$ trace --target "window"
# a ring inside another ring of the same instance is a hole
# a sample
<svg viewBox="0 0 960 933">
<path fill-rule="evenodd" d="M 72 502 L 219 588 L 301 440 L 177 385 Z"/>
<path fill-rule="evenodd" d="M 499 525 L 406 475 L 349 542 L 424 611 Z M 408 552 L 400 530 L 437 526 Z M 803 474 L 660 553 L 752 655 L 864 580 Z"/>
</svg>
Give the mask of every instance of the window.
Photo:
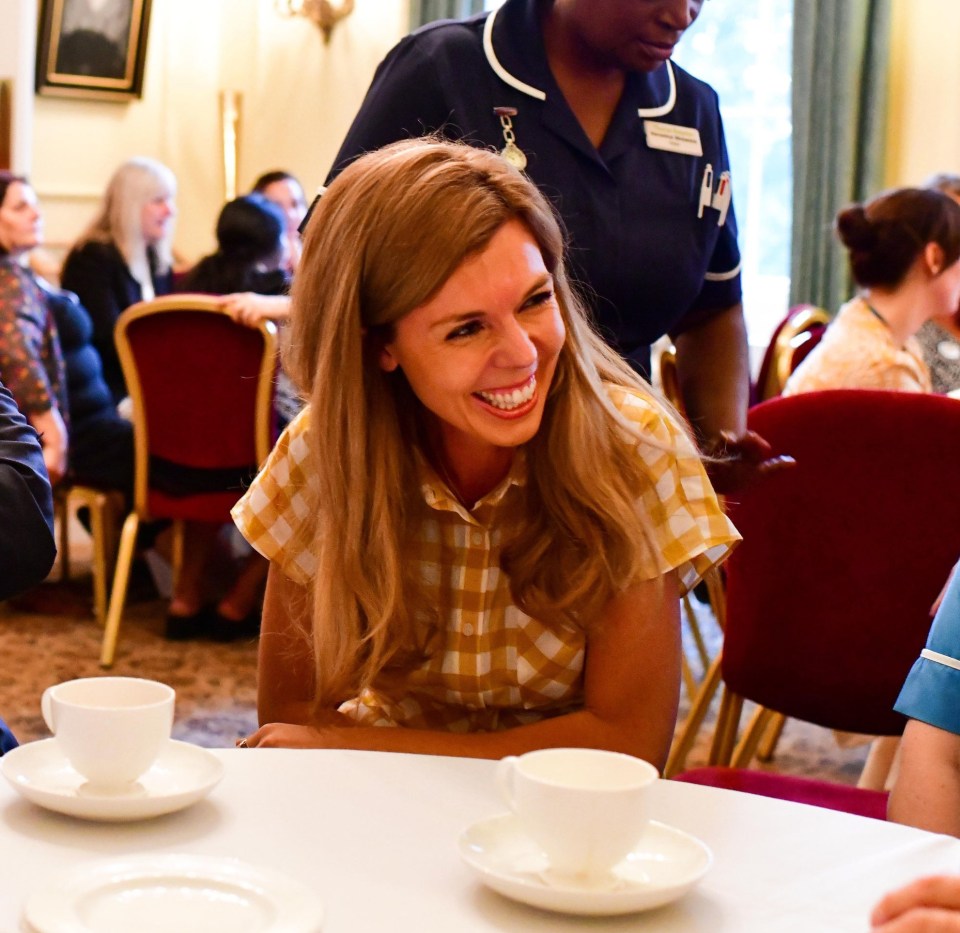
<svg viewBox="0 0 960 933">
<path fill-rule="evenodd" d="M 750 343 L 756 356 L 762 355 L 777 324 L 786 313 L 789 291 L 792 210 L 791 109 L 791 59 L 793 0 L 728 0 L 704 5 L 702 14 L 681 41 L 674 56 L 679 65 L 713 86 L 719 95 L 730 159 L 743 265 L 744 305 Z M 484 9 L 498 8 L 505 0 L 484 0 Z"/>
<path fill-rule="evenodd" d="M 681 41 L 674 57 L 678 64 L 713 86 L 719 95 L 730 159 L 743 265 L 744 305 L 751 346 L 762 352 L 788 305 L 792 210 L 791 111 L 791 57 L 793 0 L 729 0 L 705 5 L 701 16 Z"/>
</svg>

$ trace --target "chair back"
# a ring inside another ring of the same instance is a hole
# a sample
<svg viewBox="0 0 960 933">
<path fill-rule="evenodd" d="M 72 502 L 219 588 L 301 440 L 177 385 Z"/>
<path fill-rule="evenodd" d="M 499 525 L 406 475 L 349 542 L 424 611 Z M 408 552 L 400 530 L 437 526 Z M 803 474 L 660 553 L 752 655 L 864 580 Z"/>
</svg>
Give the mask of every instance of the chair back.
<svg viewBox="0 0 960 933">
<path fill-rule="evenodd" d="M 229 521 L 229 512 L 268 453 L 274 438 L 273 400 L 277 350 L 275 325 L 266 321 L 254 329 L 238 325 L 221 309 L 215 297 L 181 293 L 135 304 L 121 314 L 115 330 L 118 350 L 133 405 L 135 437 L 135 509 L 142 519 L 166 518 L 220 522 Z"/>
<path fill-rule="evenodd" d="M 891 709 L 907 673 L 923 647 L 930 624 L 930 608 L 960 553 L 960 498 L 954 484 L 960 462 L 960 402 L 939 396 L 862 390 L 834 390 L 774 399 L 752 408 L 748 425 L 771 443 L 774 453 L 793 455 L 797 466 L 766 478 L 728 505 L 729 514 L 744 538 L 727 563 L 727 612 L 722 661 L 723 683 L 735 693 L 784 714 L 830 728 L 877 735 L 899 735 L 905 720 Z"/>
<path fill-rule="evenodd" d="M 755 402 L 765 401 L 780 395 L 789 377 L 821 339 L 831 318 L 824 309 L 808 304 L 800 304 L 790 308 L 787 314 L 776 328 L 763 358 L 755 387 Z"/>
</svg>

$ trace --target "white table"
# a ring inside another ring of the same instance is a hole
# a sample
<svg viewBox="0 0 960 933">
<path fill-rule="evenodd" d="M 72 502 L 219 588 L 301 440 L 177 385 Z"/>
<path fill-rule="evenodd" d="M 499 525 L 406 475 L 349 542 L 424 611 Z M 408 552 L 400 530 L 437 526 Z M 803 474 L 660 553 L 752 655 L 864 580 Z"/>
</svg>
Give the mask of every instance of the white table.
<svg viewBox="0 0 960 933">
<path fill-rule="evenodd" d="M 217 750 L 226 767 L 225 777 L 209 798 L 182 812 L 149 821 L 124 824 L 91 823 L 47 812 L 21 799 L 5 781 L 0 780 L 0 931 L 20 931 L 22 900 L 47 873 L 99 857 L 156 852 L 230 856 L 283 871 L 313 887 L 325 904 L 324 933 L 467 933 L 491 931 L 648 930 L 658 933 L 818 933 L 865 933 L 869 909 L 884 892 L 926 872 L 960 872 L 960 841 L 899 826 L 785 802 L 662 780 L 655 789 L 655 817 L 698 836 L 713 849 L 715 863 L 699 886 L 679 901 L 651 913 L 600 919 L 568 918 L 513 903 L 484 888 L 458 855 L 457 838 L 463 826 L 504 810 L 493 787 L 492 762 L 367 752 L 272 750 Z"/>
</svg>

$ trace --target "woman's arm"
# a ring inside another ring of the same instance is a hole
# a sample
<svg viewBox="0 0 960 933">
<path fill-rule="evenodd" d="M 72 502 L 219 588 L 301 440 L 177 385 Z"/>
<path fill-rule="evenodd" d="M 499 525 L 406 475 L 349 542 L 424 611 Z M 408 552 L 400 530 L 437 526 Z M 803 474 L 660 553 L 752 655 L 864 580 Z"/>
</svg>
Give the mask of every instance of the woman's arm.
<svg viewBox="0 0 960 933">
<path fill-rule="evenodd" d="M 246 740 L 249 746 L 285 746 L 347 748 L 492 758 L 549 746 L 583 746 L 617 750 L 645 758 L 661 768 L 665 762 L 675 726 L 680 680 L 680 638 L 678 590 L 675 573 L 633 586 L 611 602 L 588 637 L 584 679 L 585 701 L 584 710 L 499 732 L 464 734 L 406 728 L 346 727 L 309 717 L 314 678 L 305 641 L 293 638 L 285 621 L 287 598 L 304 605 L 303 590 L 272 570 L 264 612 L 264 626 L 261 638 L 258 706 L 262 727 Z"/>
<path fill-rule="evenodd" d="M 888 805 L 888 816 L 890 820 L 937 832 L 960 836 L 960 736 L 918 720 L 909 720 L 902 739 L 900 769 Z"/>
<path fill-rule="evenodd" d="M 57 407 L 55 406 L 41 412 L 28 412 L 28 420 L 40 437 L 43 459 L 52 485 L 56 485 L 66 475 L 68 460 L 68 434 L 63 420 Z"/>
<path fill-rule="evenodd" d="M 289 295 L 263 295 L 252 292 L 241 292 L 221 296 L 220 305 L 236 322 L 249 327 L 254 327 L 262 320 L 285 320 L 289 318 L 291 301 Z"/>
</svg>

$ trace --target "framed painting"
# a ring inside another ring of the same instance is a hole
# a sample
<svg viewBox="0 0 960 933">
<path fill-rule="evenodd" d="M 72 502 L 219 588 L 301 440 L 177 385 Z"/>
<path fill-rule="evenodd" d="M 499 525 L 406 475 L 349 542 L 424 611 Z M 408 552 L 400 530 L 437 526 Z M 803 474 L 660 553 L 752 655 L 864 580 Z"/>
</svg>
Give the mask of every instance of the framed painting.
<svg viewBox="0 0 960 933">
<path fill-rule="evenodd" d="M 12 81 L 8 79 L 1 79 L 0 84 L 0 169 L 11 169 L 12 163 Z"/>
<path fill-rule="evenodd" d="M 42 0 L 38 33 L 36 89 L 39 94 L 103 100 L 126 100 L 141 97 L 150 13 L 151 0 Z"/>
</svg>

